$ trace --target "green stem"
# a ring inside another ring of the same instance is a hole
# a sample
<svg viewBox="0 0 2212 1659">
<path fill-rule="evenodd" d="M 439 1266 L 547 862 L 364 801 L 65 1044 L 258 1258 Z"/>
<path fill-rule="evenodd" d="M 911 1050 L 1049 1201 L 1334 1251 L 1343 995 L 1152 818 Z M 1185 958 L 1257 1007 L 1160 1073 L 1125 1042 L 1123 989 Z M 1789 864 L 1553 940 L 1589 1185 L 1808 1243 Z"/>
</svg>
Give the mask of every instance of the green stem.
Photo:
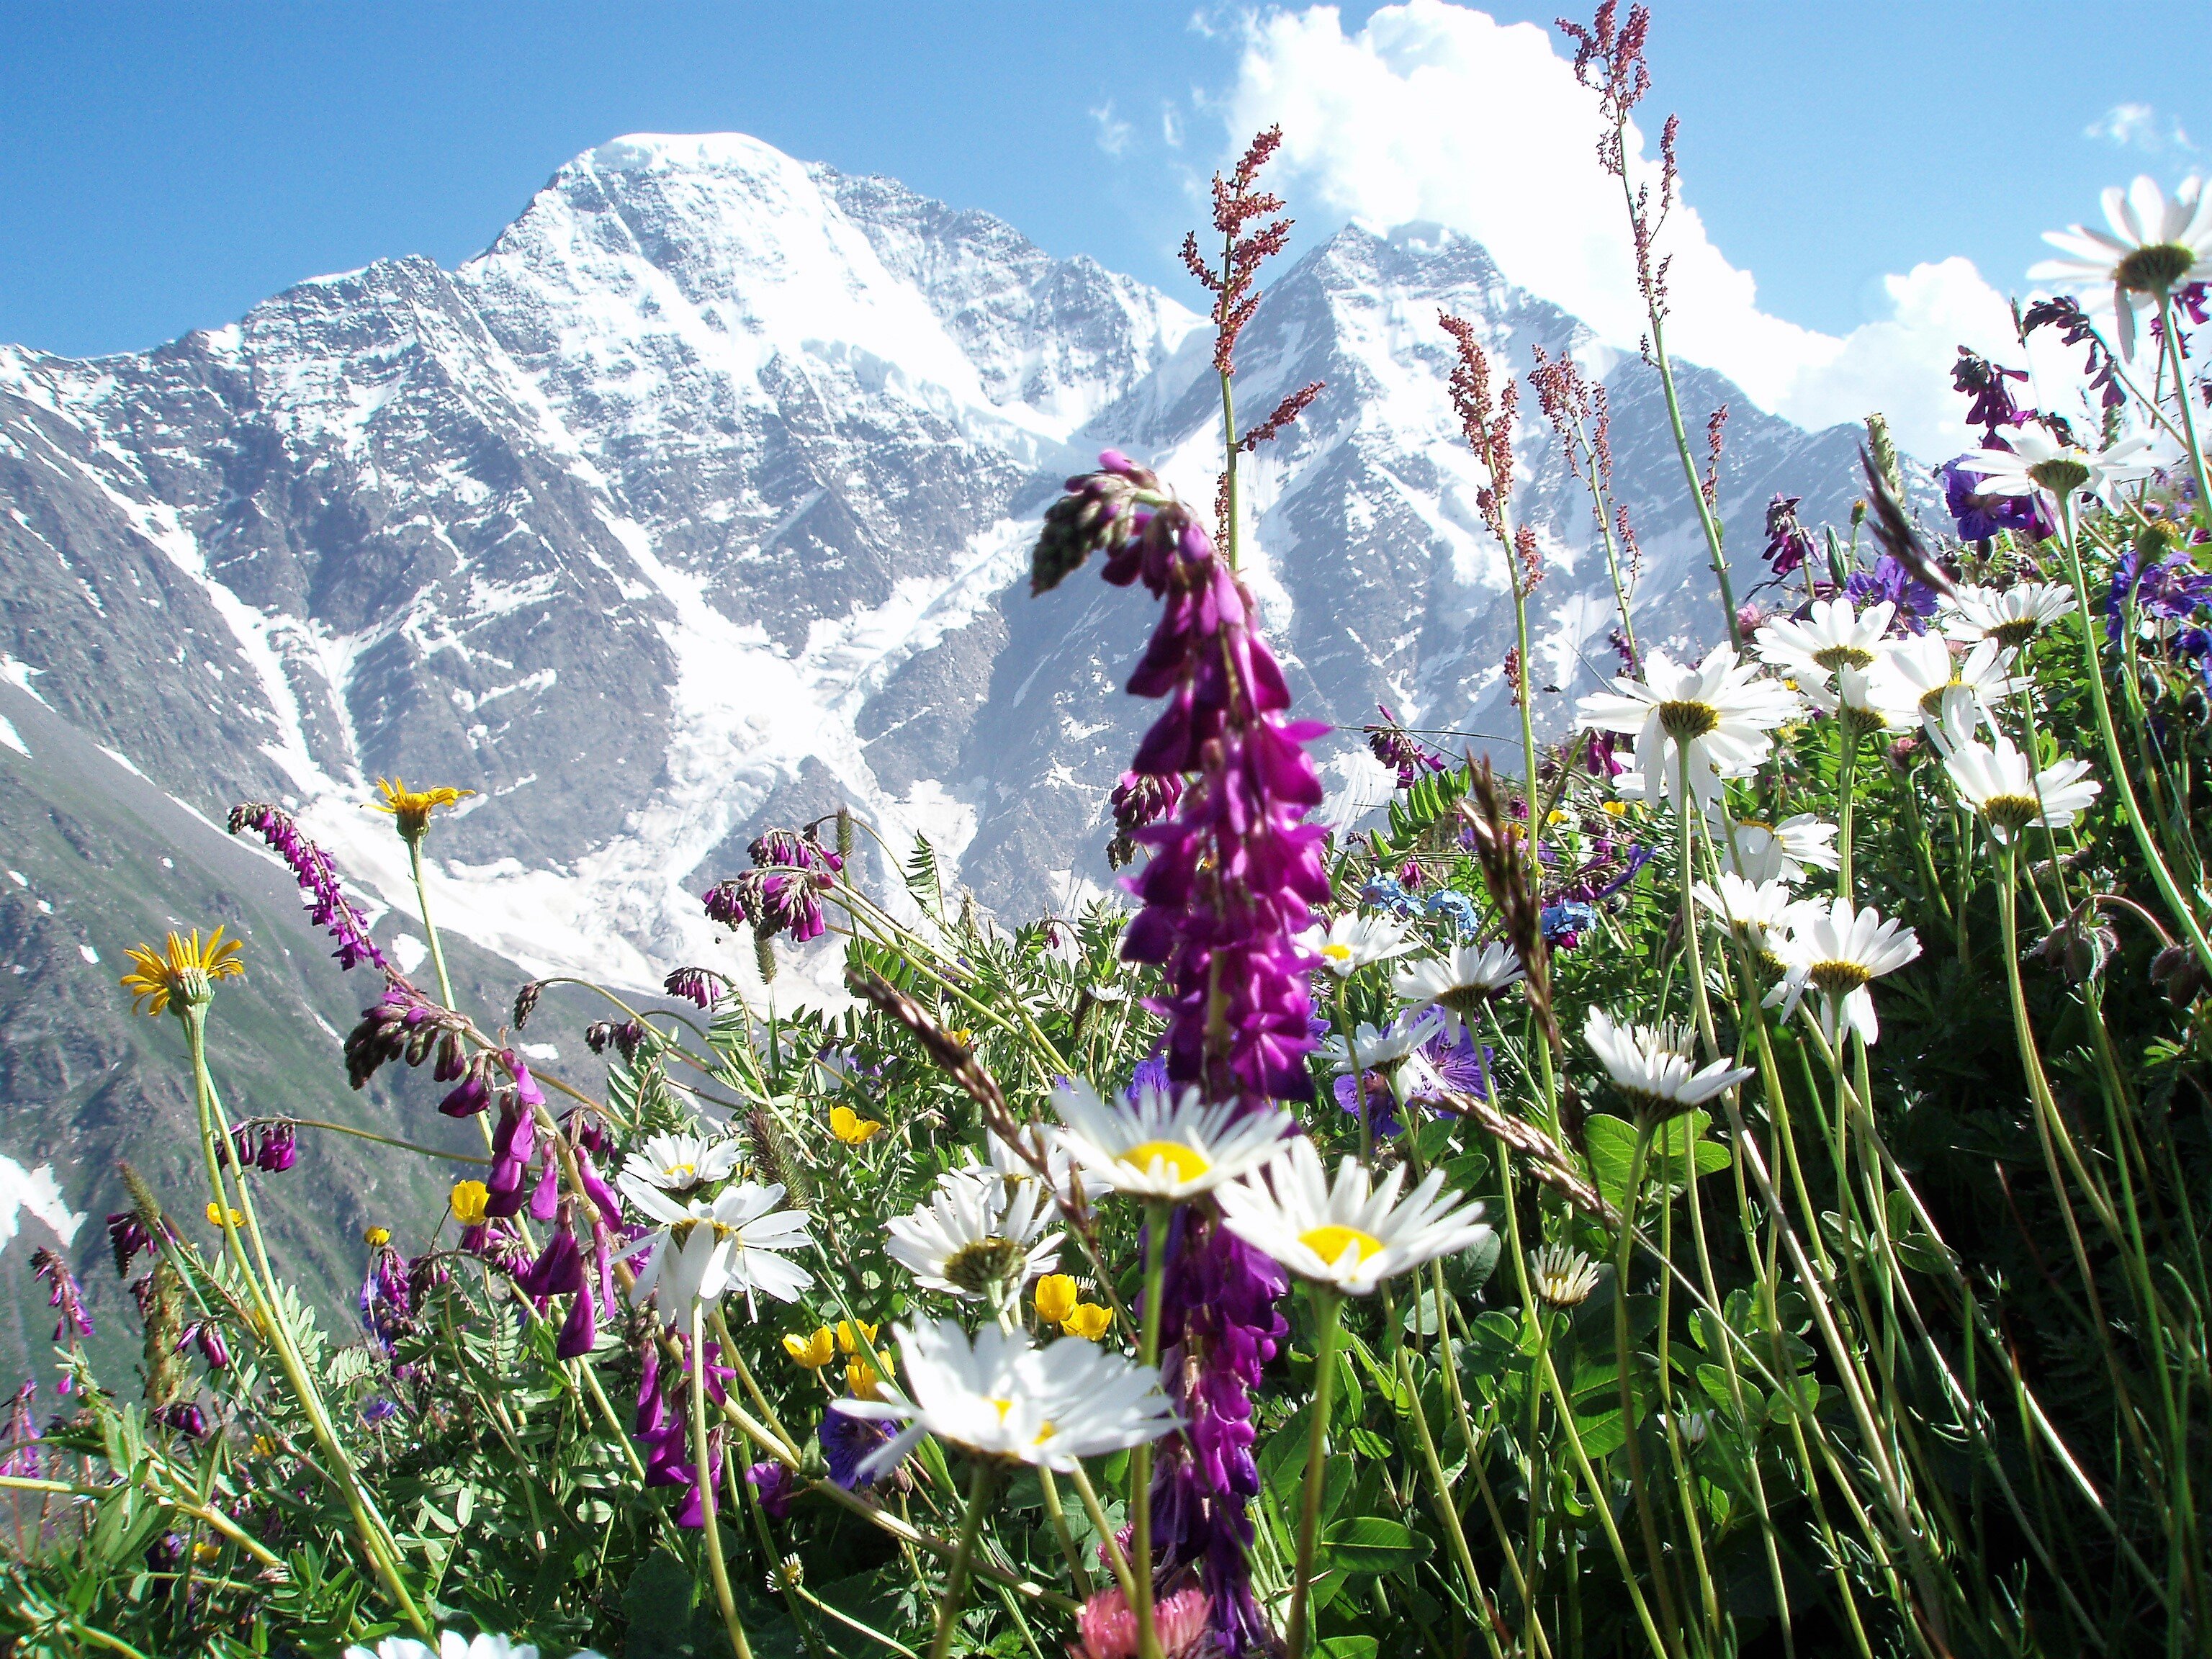
<svg viewBox="0 0 2212 1659">
<path fill-rule="evenodd" d="M 1133 1449 L 1130 1466 L 1130 1510 L 1133 1525 L 1131 1564 L 1136 1594 L 1132 1607 L 1137 1617 L 1140 1659 L 1160 1659 L 1155 1619 L 1152 1524 L 1152 1448 L 1149 1441 Z M 1146 1255 L 1139 1361 L 1147 1372 L 1158 1371 L 1164 1297 L 1166 1235 L 1171 1220 L 1172 1205 L 1154 1200 L 1146 1204 Z"/>
<path fill-rule="evenodd" d="M 1309 1287 L 1316 1325 L 1316 1382 L 1310 1413 L 1307 1454 L 1290 1602 L 1285 1626 L 1285 1652 L 1289 1659 L 1304 1659 L 1307 1650 L 1307 1606 L 1318 1533 L 1321 1505 L 1327 1482 L 1327 1434 L 1334 1394 L 1337 1342 L 1340 1323 L 1342 1295 L 1334 1288 L 1316 1285 Z"/>
<path fill-rule="evenodd" d="M 2212 475 L 2209 475 L 2205 450 L 2196 428 L 2186 365 L 2180 354 L 2180 342 L 2170 290 L 2162 290 L 2158 296 L 2163 346 L 2173 362 L 2178 380 L 2177 393 L 2184 438 L 2195 475 L 2199 514 L 2212 509 Z"/>
<path fill-rule="evenodd" d="M 418 908 L 440 991 L 441 1005 L 449 1009 L 455 1007 L 454 997 L 438 930 L 431 919 L 422 852 L 423 836 L 404 837 L 409 853 L 411 875 L 418 900 Z"/>
<path fill-rule="evenodd" d="M 1469 1548 L 1412 1374 L 1408 1351 L 1401 1346 L 1396 1354 L 1396 1366 L 1401 1384 L 1407 1393 L 1438 1515 L 1444 1525 L 1467 1586 L 1486 1644 L 1493 1659 L 1503 1659 L 1495 1631 L 1496 1616 Z M 1439 1330 L 1444 1340 L 1440 1351 L 1447 1365 L 1449 1362 L 1449 1340 L 1439 1305 Z"/>
<path fill-rule="evenodd" d="M 978 1458 L 972 1475 L 962 1527 L 949 1567 L 946 1584 L 938 1605 L 935 1633 L 931 1650 L 931 1659 L 947 1659 L 957 1626 L 971 1562 L 974 1558 L 995 1468 L 988 1459 Z"/>
<path fill-rule="evenodd" d="M 716 1493 L 713 1479 L 702 1376 L 705 1364 L 702 1309 L 696 1301 L 690 1313 L 690 1363 L 689 1370 L 689 1395 L 695 1475 L 702 1505 L 703 1532 L 710 1575 L 734 1659 L 751 1659 L 751 1651 L 738 1616 L 725 1559 L 718 1522 Z"/>
</svg>

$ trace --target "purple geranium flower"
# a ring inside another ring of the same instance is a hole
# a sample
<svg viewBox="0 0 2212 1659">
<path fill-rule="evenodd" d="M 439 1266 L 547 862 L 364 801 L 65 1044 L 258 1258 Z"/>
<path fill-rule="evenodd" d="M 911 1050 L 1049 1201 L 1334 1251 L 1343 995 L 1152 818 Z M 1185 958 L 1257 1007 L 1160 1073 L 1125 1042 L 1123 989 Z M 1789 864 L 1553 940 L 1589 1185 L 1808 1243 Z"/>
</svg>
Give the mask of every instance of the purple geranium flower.
<svg viewBox="0 0 2212 1659">
<path fill-rule="evenodd" d="M 2112 574 L 2106 605 L 2106 631 L 2109 641 L 2117 645 L 2120 641 L 2130 601 L 2139 616 L 2169 621 L 2186 620 L 2212 596 L 2212 575 L 2199 572 L 2185 556 L 2174 555 L 2146 565 L 2141 554 L 2131 550 L 2122 558 Z"/>
<path fill-rule="evenodd" d="M 830 1410 L 823 1413 L 817 1434 L 830 1480 L 842 1490 L 855 1491 L 865 1484 L 860 1474 L 860 1465 L 893 1436 L 889 1425 L 849 1415 L 842 1411 Z"/>
<path fill-rule="evenodd" d="M 1915 578 L 1904 564 L 1887 554 L 1881 555 L 1872 570 L 1854 571 L 1846 580 L 1844 592 L 1854 606 L 1862 610 L 1878 602 L 1891 602 L 1896 608 L 1893 629 L 1924 633 L 1926 619 L 1934 614 L 1939 597 L 1936 592 Z"/>
<path fill-rule="evenodd" d="M 1961 540 L 1983 540 L 2009 530 L 2035 541 L 2054 535 L 2056 528 L 2038 495 L 2006 495 L 1978 494 L 1981 475 L 1964 470 L 1957 460 L 1940 470 L 1948 506 Z"/>
</svg>

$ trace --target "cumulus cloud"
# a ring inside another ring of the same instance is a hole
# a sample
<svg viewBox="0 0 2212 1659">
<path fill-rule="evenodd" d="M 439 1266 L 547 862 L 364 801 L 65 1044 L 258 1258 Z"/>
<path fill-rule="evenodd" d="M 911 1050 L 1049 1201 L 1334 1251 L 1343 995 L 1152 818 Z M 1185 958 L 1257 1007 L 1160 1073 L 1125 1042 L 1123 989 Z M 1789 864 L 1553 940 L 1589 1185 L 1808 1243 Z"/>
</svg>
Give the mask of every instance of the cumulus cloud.
<svg viewBox="0 0 2212 1659">
<path fill-rule="evenodd" d="M 2136 149 L 2151 154 L 2160 154 L 2170 149 L 2192 152 L 2195 148 L 2177 118 L 2161 123 L 2154 106 L 2145 103 L 2125 101 L 2117 104 L 2082 130 L 2084 137 L 2106 140 L 2118 148 Z"/>
<path fill-rule="evenodd" d="M 1261 15 L 1249 20 L 1237 80 L 1222 108 L 1233 142 L 1273 121 L 1285 132 L 1279 169 L 1306 204 L 1384 226 L 1430 219 L 1472 234 L 1489 249 L 1507 278 L 1577 315 L 1608 342 L 1632 350 L 1646 331 L 1619 183 L 1597 164 L 1598 106 L 1545 30 L 1437 0 L 1404 0 L 1348 33 L 1333 6 Z M 1909 450 L 1931 459 L 1969 446 L 1948 372 L 1959 345 L 2018 361 L 2008 303 L 1963 257 L 1937 259 L 1884 279 L 1891 313 L 1838 338 L 1761 311 L 1753 274 L 1733 265 L 1712 243 L 1693 207 L 1679 203 L 1669 216 L 1660 250 L 1671 257 L 1668 347 L 1680 356 L 1721 370 L 1764 407 L 1814 428 L 1882 410 Z M 1656 178 L 1640 131 L 1631 129 L 1632 172 Z"/>
</svg>

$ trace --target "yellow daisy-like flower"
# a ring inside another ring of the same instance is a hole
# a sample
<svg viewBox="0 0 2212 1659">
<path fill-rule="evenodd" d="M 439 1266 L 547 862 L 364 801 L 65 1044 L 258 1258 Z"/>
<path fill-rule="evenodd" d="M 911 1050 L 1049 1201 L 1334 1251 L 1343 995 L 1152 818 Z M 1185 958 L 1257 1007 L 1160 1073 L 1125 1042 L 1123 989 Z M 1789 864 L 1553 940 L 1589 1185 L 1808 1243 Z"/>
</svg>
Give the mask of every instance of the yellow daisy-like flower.
<svg viewBox="0 0 2212 1659">
<path fill-rule="evenodd" d="M 836 1354 L 836 1337 L 829 1327 L 823 1325 L 805 1338 L 792 1334 L 785 1334 L 781 1340 L 784 1350 L 794 1363 L 809 1370 L 817 1370 L 831 1363 Z"/>
<path fill-rule="evenodd" d="M 834 1136 L 842 1142 L 853 1146 L 863 1145 L 886 1127 L 880 1121 L 861 1118 L 850 1106 L 841 1103 L 832 1107 L 829 1115 L 830 1127 Z"/>
<path fill-rule="evenodd" d="M 364 1242 L 372 1248 L 382 1248 L 389 1244 L 391 1236 L 388 1230 L 380 1225 L 371 1225 L 363 1234 Z"/>
<path fill-rule="evenodd" d="M 450 806 L 477 792 L 442 786 L 418 791 L 409 791 L 399 778 L 378 779 L 377 787 L 383 799 L 368 803 L 371 809 L 392 815 L 402 839 L 415 841 L 425 835 L 432 811 L 438 806 Z"/>
<path fill-rule="evenodd" d="M 449 1203 L 455 1218 L 464 1227 L 481 1226 L 486 1221 L 489 1191 L 485 1182 L 471 1180 L 465 1180 L 454 1184 L 449 1194 Z"/>
<path fill-rule="evenodd" d="M 162 951 L 143 944 L 126 948 L 134 969 L 120 980 L 120 986 L 134 995 L 134 1012 L 156 1016 L 168 1010 L 173 1001 L 181 1008 L 204 1005 L 211 999 L 214 981 L 243 975 L 241 941 L 224 939 L 224 928 L 219 925 L 204 942 L 197 928 L 187 938 L 168 932 Z"/>
<path fill-rule="evenodd" d="M 1060 1324 L 1065 1334 L 1096 1342 L 1103 1337 L 1113 1326 L 1112 1311 L 1105 1306 L 1086 1303 L 1078 1304 Z"/>
<path fill-rule="evenodd" d="M 211 1200 L 205 1207 L 205 1214 L 210 1225 L 219 1228 L 224 1225 L 224 1212 L 222 1207 Z M 234 1228 L 244 1226 L 246 1219 L 243 1212 L 233 1206 L 228 1212 L 229 1224 Z"/>
<path fill-rule="evenodd" d="M 1047 1324 L 1060 1325 L 1067 1320 L 1080 1303 L 1079 1289 L 1073 1277 L 1065 1274 L 1048 1274 L 1038 1280 L 1034 1291 L 1035 1304 L 1040 1319 Z"/>
</svg>

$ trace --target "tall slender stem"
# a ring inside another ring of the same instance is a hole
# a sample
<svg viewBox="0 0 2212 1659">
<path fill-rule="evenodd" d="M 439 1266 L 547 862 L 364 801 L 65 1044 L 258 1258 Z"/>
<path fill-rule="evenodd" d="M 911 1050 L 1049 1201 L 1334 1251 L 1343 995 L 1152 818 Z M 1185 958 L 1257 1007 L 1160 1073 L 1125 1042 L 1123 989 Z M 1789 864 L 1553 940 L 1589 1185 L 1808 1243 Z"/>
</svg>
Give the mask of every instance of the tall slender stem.
<svg viewBox="0 0 2212 1659">
<path fill-rule="evenodd" d="M 1134 1449 L 1131 1461 L 1132 1566 L 1136 1594 L 1134 1604 L 1141 1659 L 1159 1659 L 1155 1614 L 1152 1528 L 1152 1446 L 1147 1442 Z M 1139 1358 L 1146 1371 L 1158 1373 L 1164 1285 L 1165 1242 L 1172 1215 L 1172 1205 L 1156 1201 L 1146 1204 L 1146 1244 Z"/>
<path fill-rule="evenodd" d="M 751 1659 L 751 1651 L 738 1616 L 728 1575 L 719 1528 L 702 1376 L 705 1366 L 702 1308 L 695 1300 L 690 1317 L 690 1364 L 689 1373 L 689 1399 L 695 1476 L 702 1506 L 703 1533 L 710 1576 L 734 1659 Z"/>
<path fill-rule="evenodd" d="M 423 836 L 404 836 L 410 862 L 410 872 L 418 899 L 418 908 L 439 988 L 441 1005 L 449 1009 L 454 1006 L 453 993 L 438 931 L 432 919 L 427 890 L 422 851 Z"/>
<path fill-rule="evenodd" d="M 2158 295 L 2163 349 L 2173 362 L 2177 376 L 2177 396 L 2184 438 L 2194 473 L 2200 513 L 2212 509 L 2212 476 L 2209 476 L 2206 453 L 2196 428 L 2185 361 L 2183 357 L 2171 289 L 2166 289 Z"/>
<path fill-rule="evenodd" d="M 1291 1596 L 1285 1626 L 1285 1652 L 1289 1659 L 1304 1659 L 1307 1650 L 1307 1607 L 1318 1532 L 1321 1506 L 1327 1483 L 1327 1433 L 1333 1401 L 1337 1344 L 1343 1298 L 1335 1289 L 1317 1285 L 1309 1287 L 1316 1324 L 1316 1382 L 1309 1413 L 1307 1454 Z"/>
<path fill-rule="evenodd" d="M 949 1567 L 946 1585 L 938 1606 L 935 1633 L 931 1650 L 931 1659 L 947 1659 L 957 1631 L 970 1566 L 975 1553 L 994 1473 L 994 1465 L 986 1458 L 977 1458 L 971 1478 L 963 1520 Z"/>
</svg>

